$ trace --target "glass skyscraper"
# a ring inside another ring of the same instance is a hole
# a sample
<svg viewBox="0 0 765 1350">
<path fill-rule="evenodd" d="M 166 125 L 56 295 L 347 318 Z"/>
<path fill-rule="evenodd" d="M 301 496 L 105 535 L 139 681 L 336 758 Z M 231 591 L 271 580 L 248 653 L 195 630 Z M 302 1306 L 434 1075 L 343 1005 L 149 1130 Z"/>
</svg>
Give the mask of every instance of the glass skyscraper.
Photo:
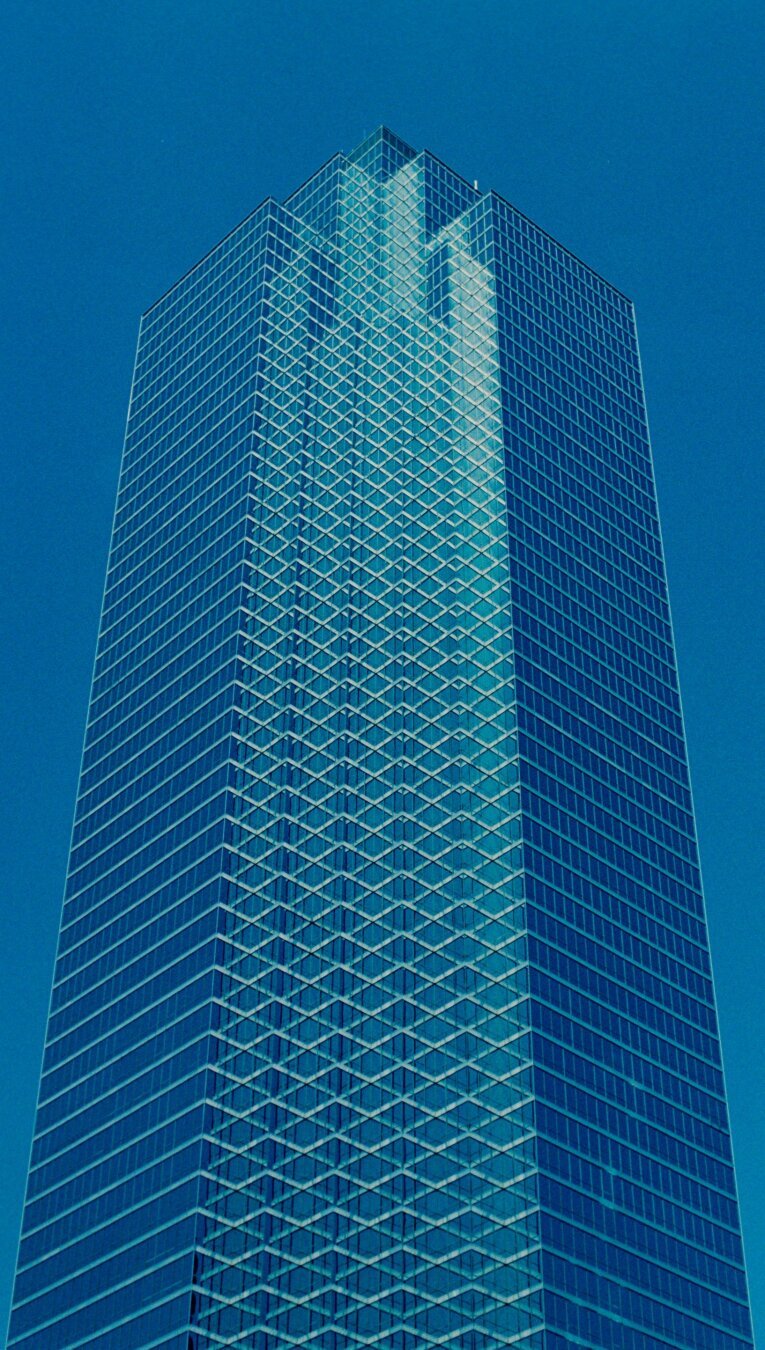
<svg viewBox="0 0 765 1350">
<path fill-rule="evenodd" d="M 283 204 L 269 198 L 145 314 L 141 324 L 82 767 L 10 1328 L 12 1350 L 207 1350 L 228 1345 L 254 1350 L 506 1350 L 746 1350 L 752 1340 L 704 910 L 633 310 L 630 301 L 508 204 L 380 128 L 351 155 L 337 154 Z"/>
</svg>

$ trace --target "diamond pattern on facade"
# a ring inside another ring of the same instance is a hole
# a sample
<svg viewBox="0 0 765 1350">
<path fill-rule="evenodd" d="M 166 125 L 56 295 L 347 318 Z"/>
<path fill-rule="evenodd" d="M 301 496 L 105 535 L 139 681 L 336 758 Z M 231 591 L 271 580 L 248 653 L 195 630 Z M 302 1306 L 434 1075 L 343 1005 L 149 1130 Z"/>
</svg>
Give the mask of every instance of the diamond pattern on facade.
<svg viewBox="0 0 765 1350">
<path fill-rule="evenodd" d="M 270 283 L 254 454 L 269 468 L 252 511 L 245 582 L 249 634 L 238 716 L 236 817 L 208 1160 L 199 1326 L 210 1344 L 249 1344 L 256 1324 L 264 1344 L 462 1344 L 468 1327 L 487 1347 L 534 1328 L 538 1271 L 518 788 L 501 419 L 491 278 L 449 232 L 426 244 L 421 166 L 414 160 L 383 182 L 350 164 L 340 180 L 338 235 L 322 249 L 298 252 Z M 447 320 L 434 318 L 428 306 L 428 263 L 439 248 L 452 301 Z"/>
</svg>

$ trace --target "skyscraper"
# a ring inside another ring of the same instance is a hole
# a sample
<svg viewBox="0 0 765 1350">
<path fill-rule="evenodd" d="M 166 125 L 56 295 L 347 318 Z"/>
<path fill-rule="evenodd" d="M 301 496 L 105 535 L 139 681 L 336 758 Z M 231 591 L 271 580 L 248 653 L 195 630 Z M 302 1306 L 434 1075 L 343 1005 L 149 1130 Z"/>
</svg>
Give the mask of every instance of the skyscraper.
<svg viewBox="0 0 765 1350">
<path fill-rule="evenodd" d="M 14 1350 L 210 1350 L 214 1347 L 412 1350 L 569 1350 L 742 1350 L 752 1344 L 709 955 L 633 311 L 629 301 L 508 204 L 381 129 L 349 156 L 337 155 L 282 205 L 269 198 L 145 314 L 141 324 L 72 843 L 9 1340 Z"/>
</svg>

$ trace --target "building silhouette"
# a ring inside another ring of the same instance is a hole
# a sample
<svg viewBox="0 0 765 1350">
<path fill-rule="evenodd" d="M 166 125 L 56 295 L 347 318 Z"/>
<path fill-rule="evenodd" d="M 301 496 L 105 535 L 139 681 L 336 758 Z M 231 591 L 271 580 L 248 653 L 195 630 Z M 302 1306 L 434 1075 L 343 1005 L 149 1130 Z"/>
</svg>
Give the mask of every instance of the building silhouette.
<svg viewBox="0 0 765 1350">
<path fill-rule="evenodd" d="M 632 303 L 507 203 L 380 128 L 351 155 L 337 154 L 283 204 L 267 199 L 142 317 L 74 827 L 9 1338 L 12 1350 L 206 1350 L 225 1345 L 257 1350 L 499 1350 L 516 1343 L 530 1350 L 744 1350 L 752 1341 L 701 884 Z"/>
</svg>

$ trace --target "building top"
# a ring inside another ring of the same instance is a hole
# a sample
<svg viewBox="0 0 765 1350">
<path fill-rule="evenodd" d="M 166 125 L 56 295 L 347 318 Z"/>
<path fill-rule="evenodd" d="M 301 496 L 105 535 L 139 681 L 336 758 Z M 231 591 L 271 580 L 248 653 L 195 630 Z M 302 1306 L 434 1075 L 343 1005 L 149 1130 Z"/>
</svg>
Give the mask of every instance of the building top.
<svg viewBox="0 0 765 1350">
<path fill-rule="evenodd" d="M 285 198 L 283 205 L 322 235 L 332 234 L 326 205 L 333 194 L 328 190 L 333 179 L 338 191 L 342 172 L 353 165 L 367 173 L 372 180 L 383 185 L 407 165 L 420 160 L 428 176 L 447 186 L 452 208 L 446 215 L 434 209 L 434 199 L 444 193 L 425 193 L 426 233 L 431 235 L 481 198 L 493 199 L 565 255 L 591 278 L 632 309 L 634 304 L 628 296 L 600 273 L 494 189 L 483 192 L 427 149 L 418 151 L 384 125 L 380 125 L 349 152 L 336 152 L 296 189 Z M 270 202 L 276 203 L 276 199 L 266 196 L 258 206 L 222 237 L 145 310 L 148 315 L 175 287 L 197 269 L 224 242 L 239 230 Z M 315 211 L 319 203 L 321 215 Z"/>
</svg>

